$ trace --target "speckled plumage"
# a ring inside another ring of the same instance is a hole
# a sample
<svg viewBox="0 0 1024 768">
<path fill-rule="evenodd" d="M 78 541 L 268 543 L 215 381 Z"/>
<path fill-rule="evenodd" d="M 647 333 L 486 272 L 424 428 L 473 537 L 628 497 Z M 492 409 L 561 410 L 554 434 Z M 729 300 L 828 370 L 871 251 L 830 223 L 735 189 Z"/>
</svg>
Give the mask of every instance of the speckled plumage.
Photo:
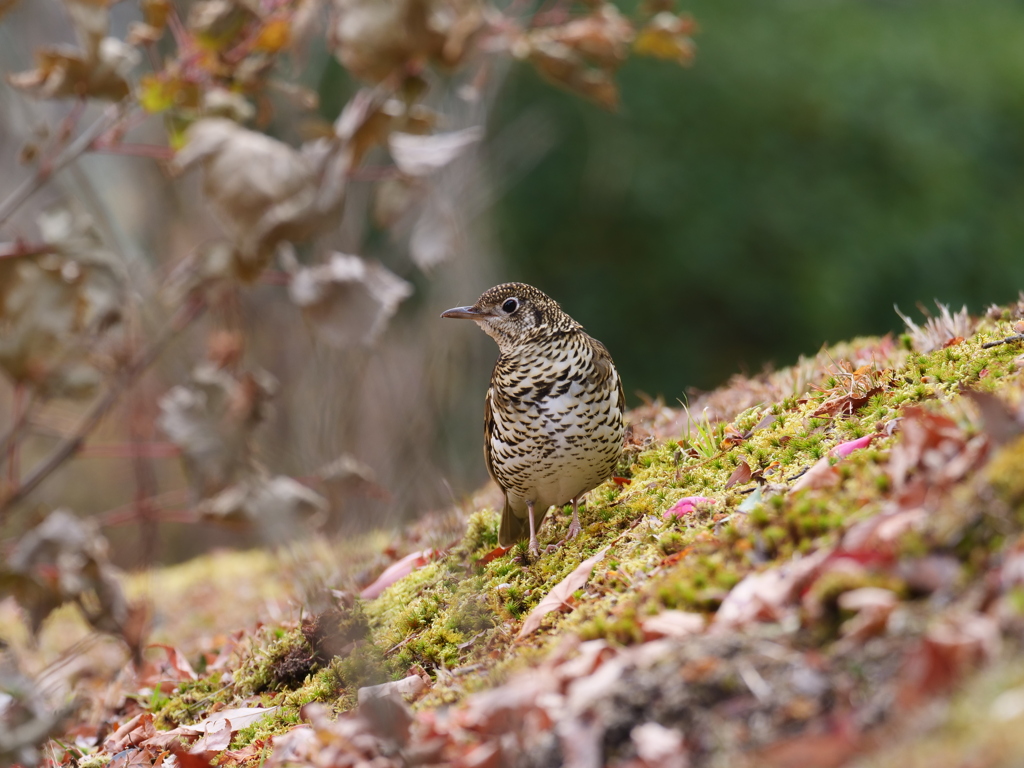
<svg viewBox="0 0 1024 768">
<path fill-rule="evenodd" d="M 529 537 L 532 550 L 537 551 L 536 532 L 550 506 L 573 502 L 573 519 L 568 534 L 572 538 L 579 530 L 577 507 L 581 496 L 611 476 L 622 449 L 624 430 L 624 398 L 621 382 L 607 349 L 541 291 L 523 283 L 506 283 L 486 291 L 473 306 L 451 309 L 441 316 L 473 319 L 497 342 L 500 352 L 486 397 L 484 454 L 489 472 L 506 495 L 498 542 L 504 547 Z"/>
</svg>

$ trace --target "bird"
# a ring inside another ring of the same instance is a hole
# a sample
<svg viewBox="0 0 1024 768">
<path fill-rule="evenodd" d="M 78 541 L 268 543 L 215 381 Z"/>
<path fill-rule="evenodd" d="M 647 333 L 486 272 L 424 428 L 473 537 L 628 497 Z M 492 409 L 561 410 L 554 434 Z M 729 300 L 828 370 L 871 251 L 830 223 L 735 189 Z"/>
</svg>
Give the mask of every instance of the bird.
<svg viewBox="0 0 1024 768">
<path fill-rule="evenodd" d="M 473 305 L 451 308 L 440 317 L 472 320 L 497 343 L 499 353 L 485 398 L 484 455 L 488 472 L 505 495 L 498 540 L 504 549 L 528 538 L 530 554 L 539 556 L 537 533 L 549 508 L 572 502 L 573 513 L 566 540 L 574 538 L 581 530 L 577 509 L 582 496 L 610 477 L 623 449 L 625 400 L 621 379 L 606 346 L 592 337 L 549 296 L 526 283 L 510 282 L 487 289 Z"/>
</svg>

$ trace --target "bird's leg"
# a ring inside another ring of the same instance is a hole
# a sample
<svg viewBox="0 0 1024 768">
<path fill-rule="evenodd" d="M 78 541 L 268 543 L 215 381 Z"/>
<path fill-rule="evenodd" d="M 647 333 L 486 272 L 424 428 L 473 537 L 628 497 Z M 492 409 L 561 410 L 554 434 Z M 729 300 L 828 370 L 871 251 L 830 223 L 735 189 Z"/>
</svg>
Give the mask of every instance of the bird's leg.
<svg viewBox="0 0 1024 768">
<path fill-rule="evenodd" d="M 535 529 L 534 506 L 534 502 L 530 501 L 527 501 L 530 537 L 529 550 L 532 556 L 539 557 L 539 547 Z"/>
<path fill-rule="evenodd" d="M 581 530 L 581 525 L 578 516 L 578 506 L 580 497 L 578 496 L 572 499 L 573 512 L 572 519 L 566 535 L 566 540 L 571 540 L 579 534 Z"/>
</svg>

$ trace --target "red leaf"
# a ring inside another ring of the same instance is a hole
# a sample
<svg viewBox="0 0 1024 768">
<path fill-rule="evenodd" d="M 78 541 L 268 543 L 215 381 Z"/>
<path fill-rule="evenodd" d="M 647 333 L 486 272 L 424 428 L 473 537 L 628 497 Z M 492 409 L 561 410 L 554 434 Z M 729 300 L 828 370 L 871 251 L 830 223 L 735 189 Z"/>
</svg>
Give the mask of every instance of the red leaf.
<svg viewBox="0 0 1024 768">
<path fill-rule="evenodd" d="M 478 562 L 480 565 L 489 563 L 502 556 L 512 548 L 510 547 L 504 547 L 498 546 L 482 557 Z"/>
<path fill-rule="evenodd" d="M 740 461 L 733 473 L 729 477 L 724 489 L 728 489 L 737 484 L 744 484 L 750 482 L 752 475 L 750 467 L 744 460 Z"/>
</svg>

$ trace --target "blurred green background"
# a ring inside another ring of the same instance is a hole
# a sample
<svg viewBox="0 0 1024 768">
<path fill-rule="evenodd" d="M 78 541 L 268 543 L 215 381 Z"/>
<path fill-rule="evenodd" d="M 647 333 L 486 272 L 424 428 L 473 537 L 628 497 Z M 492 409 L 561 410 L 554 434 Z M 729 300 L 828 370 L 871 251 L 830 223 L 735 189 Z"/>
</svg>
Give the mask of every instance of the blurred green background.
<svg viewBox="0 0 1024 768">
<path fill-rule="evenodd" d="M 543 287 L 613 351 L 634 405 L 638 389 L 673 401 L 689 387 L 712 388 L 740 369 L 755 373 L 769 361 L 783 366 L 829 342 L 902 328 L 892 304 L 917 317 L 916 305 L 937 299 L 981 313 L 991 302 L 1007 302 L 1024 284 L 1024 3 L 1005 0 L 695 0 L 684 5 L 699 21 L 697 61 L 688 70 L 637 57 L 621 71 L 622 109 L 615 115 L 551 88 L 524 65 L 514 68 L 496 105 L 491 136 L 527 110 L 541 110 L 557 130 L 557 145 L 499 201 L 497 241 L 507 260 L 505 274 Z"/>
</svg>

